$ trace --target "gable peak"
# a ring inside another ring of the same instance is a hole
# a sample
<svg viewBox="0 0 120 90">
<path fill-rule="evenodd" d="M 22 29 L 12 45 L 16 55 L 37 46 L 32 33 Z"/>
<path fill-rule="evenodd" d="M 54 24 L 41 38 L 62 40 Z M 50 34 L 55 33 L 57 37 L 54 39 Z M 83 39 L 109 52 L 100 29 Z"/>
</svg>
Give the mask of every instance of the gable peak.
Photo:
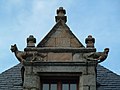
<svg viewBox="0 0 120 90">
<path fill-rule="evenodd" d="M 50 31 L 43 39 L 37 46 L 38 47 L 62 47 L 77 48 L 84 47 L 82 44 L 72 32 L 69 27 L 68 27 L 66 23 L 67 21 L 67 17 L 65 16 L 66 12 L 64 8 L 63 10 L 63 7 L 59 7 L 59 9 L 57 9 L 56 14 L 57 12 L 57 16 L 55 16 L 56 22 L 56 23 L 52 29 Z"/>
</svg>

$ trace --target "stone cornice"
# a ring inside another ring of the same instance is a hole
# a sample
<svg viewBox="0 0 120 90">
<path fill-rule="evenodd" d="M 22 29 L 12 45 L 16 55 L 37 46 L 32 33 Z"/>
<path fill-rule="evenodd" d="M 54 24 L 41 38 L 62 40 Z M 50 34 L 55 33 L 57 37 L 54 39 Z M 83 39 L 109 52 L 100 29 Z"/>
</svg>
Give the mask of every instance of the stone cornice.
<svg viewBox="0 0 120 90">
<path fill-rule="evenodd" d="M 69 62 L 56 62 L 50 61 L 52 62 L 48 61 L 50 62 L 46 61 L 48 62 L 44 61 L 46 62 L 35 61 L 33 62 L 25 61 L 23 64 L 26 66 L 92 66 L 96 65 L 96 61 L 90 61 L 84 62 L 80 62 L 76 61 L 78 62 L 73 61 Z"/>
<path fill-rule="evenodd" d="M 44 47 L 40 48 L 36 47 L 28 47 L 23 50 L 25 51 L 35 51 L 44 53 L 49 52 L 60 52 L 58 53 L 63 52 L 61 53 L 66 52 L 70 52 L 83 53 L 96 52 L 96 48 L 73 48 L 59 47 L 53 47 L 55 48 L 49 47 Z"/>
</svg>

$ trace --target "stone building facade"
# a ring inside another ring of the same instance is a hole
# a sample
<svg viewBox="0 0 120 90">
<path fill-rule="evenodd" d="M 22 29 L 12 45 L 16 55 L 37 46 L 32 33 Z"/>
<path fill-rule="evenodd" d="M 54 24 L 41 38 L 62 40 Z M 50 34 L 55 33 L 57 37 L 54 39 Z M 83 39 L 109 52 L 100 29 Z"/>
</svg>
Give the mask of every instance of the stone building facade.
<svg viewBox="0 0 120 90">
<path fill-rule="evenodd" d="M 33 35 L 30 35 L 27 39 L 27 47 L 23 50 L 25 51 L 20 51 L 18 50 L 16 44 L 11 47 L 12 53 L 13 51 L 18 59 L 22 64 L 23 65 L 21 70 L 22 78 L 23 90 L 97 90 L 97 72 L 96 68 L 99 62 L 100 62 L 104 61 L 107 57 L 109 50 L 107 47 L 104 52 L 96 52 L 96 48 L 94 47 L 95 39 L 90 35 L 85 39 L 86 47 L 82 44 L 72 32 L 66 23 L 67 21 L 67 16 L 65 16 L 66 12 L 61 6 L 57 11 L 57 16 L 55 16 L 56 23 L 54 26 L 38 45 L 35 45 L 36 41 L 36 40 Z"/>
</svg>

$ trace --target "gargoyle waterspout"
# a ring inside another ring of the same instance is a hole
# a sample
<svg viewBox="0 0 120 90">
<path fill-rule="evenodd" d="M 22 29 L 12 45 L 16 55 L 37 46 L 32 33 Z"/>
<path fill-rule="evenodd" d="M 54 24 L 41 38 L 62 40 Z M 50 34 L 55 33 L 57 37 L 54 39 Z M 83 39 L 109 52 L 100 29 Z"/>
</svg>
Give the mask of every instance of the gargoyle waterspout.
<svg viewBox="0 0 120 90">
<path fill-rule="evenodd" d="M 90 60 L 98 60 L 98 63 L 102 62 L 107 58 L 109 50 L 109 48 L 105 48 L 103 52 L 95 52 L 84 54 L 85 59 Z"/>
<path fill-rule="evenodd" d="M 12 45 L 11 46 L 11 51 L 14 52 L 14 53 L 16 57 L 21 63 L 25 60 L 26 56 L 26 52 L 20 51 L 18 49 L 16 45 L 16 44 Z"/>
</svg>

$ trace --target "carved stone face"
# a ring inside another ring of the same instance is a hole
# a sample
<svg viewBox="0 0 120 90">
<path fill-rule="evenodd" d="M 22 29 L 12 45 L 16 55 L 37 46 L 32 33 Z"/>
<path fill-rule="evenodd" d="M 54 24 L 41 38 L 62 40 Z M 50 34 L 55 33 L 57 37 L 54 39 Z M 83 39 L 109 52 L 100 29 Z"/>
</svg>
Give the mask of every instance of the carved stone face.
<svg viewBox="0 0 120 90">
<path fill-rule="evenodd" d="M 16 43 L 15 45 L 11 45 L 11 49 L 9 49 L 13 52 L 15 52 L 17 50 Z"/>
<path fill-rule="evenodd" d="M 106 53 L 110 52 L 109 51 L 109 48 L 105 48 L 104 51 Z"/>
</svg>

